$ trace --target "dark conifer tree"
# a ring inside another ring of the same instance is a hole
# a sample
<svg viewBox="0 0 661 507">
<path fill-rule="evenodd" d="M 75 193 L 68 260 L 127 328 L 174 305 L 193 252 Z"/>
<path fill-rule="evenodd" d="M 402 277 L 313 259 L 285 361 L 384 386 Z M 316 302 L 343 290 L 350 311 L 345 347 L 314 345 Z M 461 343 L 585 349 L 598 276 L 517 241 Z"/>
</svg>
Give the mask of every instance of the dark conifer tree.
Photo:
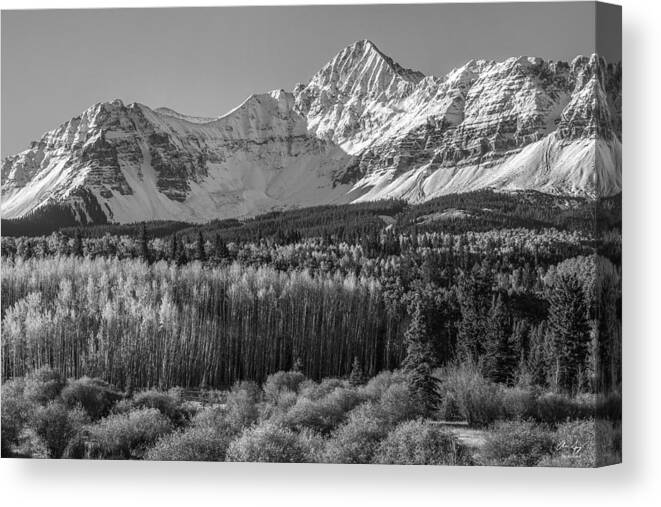
<svg viewBox="0 0 661 507">
<path fill-rule="evenodd" d="M 548 360 L 549 356 L 547 348 L 546 334 L 547 332 L 545 322 L 542 323 L 530 331 L 530 349 L 526 365 L 526 369 L 530 377 L 531 382 L 535 385 L 545 387 L 548 383 Z"/>
<path fill-rule="evenodd" d="M 61 232 L 57 232 L 56 253 L 63 256 L 68 255 L 69 251 L 68 244 L 66 237 Z"/>
<path fill-rule="evenodd" d="M 579 279 L 574 275 L 563 275 L 558 277 L 550 297 L 549 317 L 548 321 L 554 356 L 553 373 L 553 379 L 558 388 L 568 393 L 576 393 L 582 385 L 590 348 L 590 339 L 588 318 L 587 314 L 588 310 L 583 289 Z"/>
<path fill-rule="evenodd" d="M 150 253 L 148 246 L 148 240 L 146 228 L 145 224 L 143 223 L 141 228 L 140 235 L 138 241 L 138 254 L 141 259 L 149 264 L 151 261 Z"/>
<path fill-rule="evenodd" d="M 81 235 L 80 230 L 76 230 L 72 252 L 73 255 L 77 257 L 82 257 L 83 255 L 83 250 L 82 239 Z"/>
<path fill-rule="evenodd" d="M 364 384 L 364 376 L 362 368 L 357 356 L 355 356 L 352 365 L 352 369 L 349 377 L 349 381 L 352 386 L 356 386 Z"/>
<path fill-rule="evenodd" d="M 29 259 L 33 257 L 34 255 L 32 244 L 29 238 L 24 238 L 23 248 L 22 255 L 23 259 Z"/>
<path fill-rule="evenodd" d="M 199 229 L 196 243 L 195 256 L 196 260 L 203 262 L 207 261 L 206 260 L 205 244 L 203 234 Z"/>
<path fill-rule="evenodd" d="M 175 262 L 177 258 L 177 238 L 176 234 L 172 234 L 170 240 L 170 244 L 169 248 L 168 257 L 171 262 Z"/>
<path fill-rule="evenodd" d="M 421 305 L 417 303 L 411 322 L 405 334 L 406 346 L 406 356 L 402 364 L 403 369 L 406 375 L 409 389 L 412 395 L 418 399 L 422 405 L 425 416 L 430 416 L 436 411 L 440 403 L 439 380 L 431 374 L 435 363 L 432 349 L 429 343 Z"/>
<path fill-rule="evenodd" d="M 177 244 L 176 249 L 176 263 L 180 266 L 186 264 L 188 261 L 186 250 L 182 240 L 179 236 L 176 241 Z"/>
<path fill-rule="evenodd" d="M 486 351 L 483 360 L 483 368 L 485 376 L 496 382 L 510 384 L 514 381 L 520 358 L 512 331 L 511 318 L 504 302 L 501 293 L 495 301 L 489 315 Z"/>
<path fill-rule="evenodd" d="M 216 233 L 215 238 L 214 253 L 214 257 L 217 262 L 219 262 L 229 257 L 229 252 L 226 245 L 224 241 L 221 237 L 220 234 Z"/>
<path fill-rule="evenodd" d="M 39 254 L 41 258 L 47 257 L 50 253 L 48 245 L 48 243 L 45 239 L 41 239 L 39 242 Z"/>
<path fill-rule="evenodd" d="M 457 292 L 462 316 L 457 328 L 457 346 L 460 359 L 468 361 L 476 361 L 485 353 L 485 337 L 488 333 L 488 319 L 493 297 L 492 289 L 493 283 L 493 277 L 486 267 L 476 265 L 470 273 L 463 273 L 459 279 Z"/>
<path fill-rule="evenodd" d="M 440 265 L 440 259 L 438 255 L 435 251 L 430 251 L 425 257 L 422 264 L 421 271 L 422 278 L 425 283 L 430 284 L 437 284 L 440 280 L 441 276 Z"/>
</svg>

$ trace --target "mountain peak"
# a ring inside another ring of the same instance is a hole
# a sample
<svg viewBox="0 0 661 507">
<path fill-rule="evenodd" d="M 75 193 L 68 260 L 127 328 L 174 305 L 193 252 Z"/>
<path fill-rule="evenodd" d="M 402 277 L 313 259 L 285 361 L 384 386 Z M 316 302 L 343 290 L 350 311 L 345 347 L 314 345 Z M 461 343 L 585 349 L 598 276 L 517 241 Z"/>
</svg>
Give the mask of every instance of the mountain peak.
<svg viewBox="0 0 661 507">
<path fill-rule="evenodd" d="M 305 114 L 312 108 L 322 108 L 327 101 L 343 103 L 366 99 L 383 102 L 400 99 L 408 95 L 425 76 L 420 72 L 403 67 L 379 50 L 371 40 L 364 39 L 355 42 L 341 50 L 319 71 L 315 74 L 306 86 L 295 88 L 296 101 L 298 109 Z"/>
<path fill-rule="evenodd" d="M 374 69 L 374 64 L 384 66 L 390 70 L 396 76 L 406 81 L 416 84 L 425 77 L 421 72 L 403 67 L 379 49 L 373 41 L 367 39 L 363 39 L 353 43 L 342 50 L 330 61 L 328 65 L 345 63 L 354 64 L 359 67 L 365 65 Z"/>
</svg>

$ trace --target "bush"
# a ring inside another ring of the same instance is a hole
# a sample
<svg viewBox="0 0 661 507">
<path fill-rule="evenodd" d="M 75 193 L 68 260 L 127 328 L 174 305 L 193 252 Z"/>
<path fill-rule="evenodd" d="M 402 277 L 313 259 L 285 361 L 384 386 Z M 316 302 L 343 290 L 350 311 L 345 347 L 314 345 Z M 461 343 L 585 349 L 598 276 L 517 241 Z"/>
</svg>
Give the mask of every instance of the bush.
<svg viewBox="0 0 661 507">
<path fill-rule="evenodd" d="M 389 386 L 375 405 L 376 413 L 385 425 L 392 428 L 403 421 L 416 419 L 424 415 L 424 407 L 412 397 L 408 386 L 404 383 L 394 383 Z"/>
<path fill-rule="evenodd" d="M 349 464 L 372 463 L 381 441 L 387 434 L 389 428 L 385 425 L 378 408 L 374 402 L 368 402 L 357 407 L 350 412 L 347 422 L 338 427 L 326 444 L 323 457 L 324 461 L 331 463 Z"/>
<path fill-rule="evenodd" d="M 260 420 L 266 420 L 270 419 L 275 420 L 283 420 L 285 414 L 300 400 L 297 394 L 291 391 L 282 391 L 279 396 L 277 403 L 273 404 L 267 403 L 262 406 L 260 414 Z"/>
<path fill-rule="evenodd" d="M 28 399 L 36 403 L 43 404 L 56 399 L 60 394 L 66 382 L 59 372 L 49 367 L 42 367 L 26 375 L 25 380 L 25 385 L 24 396 Z"/>
<path fill-rule="evenodd" d="M 453 394 L 447 392 L 441 403 L 439 410 L 438 416 L 440 420 L 447 421 L 460 421 L 464 419 L 461 409 L 458 403 Z"/>
<path fill-rule="evenodd" d="M 530 417 L 534 407 L 535 401 L 534 395 L 528 390 L 520 388 L 507 388 L 502 390 L 502 416 L 507 419 L 525 419 Z"/>
<path fill-rule="evenodd" d="M 49 402 L 46 406 L 37 408 L 31 421 L 31 425 L 38 436 L 43 440 L 50 458 L 61 458 L 69 442 L 89 420 L 88 416 L 82 409 L 77 407 L 70 410 L 60 402 Z"/>
<path fill-rule="evenodd" d="M 374 400 L 380 399 L 385 392 L 389 388 L 394 384 L 406 384 L 406 379 L 404 375 L 401 371 L 397 370 L 393 372 L 387 371 L 381 372 L 367 382 L 368 383 L 360 388 L 360 392 L 367 398 Z"/>
<path fill-rule="evenodd" d="M 200 427 L 212 427 L 210 428 L 226 427 L 230 426 L 228 417 L 229 415 L 229 411 L 225 406 L 219 405 L 209 406 L 203 408 L 194 415 L 191 420 L 191 426 Z"/>
<path fill-rule="evenodd" d="M 25 383 L 23 379 L 16 379 L 7 381 L 2 385 L 1 396 L 1 453 L 3 457 L 11 456 L 13 447 L 18 446 L 21 434 L 36 407 L 34 403 L 28 400 L 24 396 L 24 391 Z"/>
<path fill-rule="evenodd" d="M 266 400 L 272 403 L 277 404 L 280 394 L 284 391 L 288 391 L 297 393 L 300 385 L 305 380 L 305 376 L 299 371 L 280 371 L 268 376 L 263 388 L 265 394 Z"/>
<path fill-rule="evenodd" d="M 535 399 L 529 415 L 537 421 L 546 423 L 553 424 L 575 419 L 592 418 L 594 415 L 594 403 L 592 398 L 582 398 L 573 399 L 561 394 L 549 393 L 545 393 Z"/>
<path fill-rule="evenodd" d="M 316 400 L 301 397 L 285 414 L 278 418 L 283 424 L 293 429 L 300 430 L 307 428 L 323 434 L 327 434 L 340 424 L 346 417 L 346 413 L 360 403 L 362 399 L 355 389 L 350 389 L 339 387 L 323 398 Z"/>
<path fill-rule="evenodd" d="M 455 436 L 428 422 L 417 420 L 403 423 L 389 433 L 386 439 L 381 442 L 374 459 L 374 463 L 387 464 L 418 465 L 468 465 L 472 464 L 471 454 L 467 448 L 459 442 Z"/>
<path fill-rule="evenodd" d="M 93 421 L 107 415 L 115 403 L 122 398 L 122 394 L 118 392 L 109 384 L 99 379 L 85 377 L 79 378 L 81 379 L 69 381 L 62 391 L 61 396 L 63 401 L 68 407 L 72 408 L 81 405 Z"/>
<path fill-rule="evenodd" d="M 162 437 L 145 455 L 145 459 L 163 461 L 224 461 L 227 450 L 233 437 L 232 433 L 220 431 L 208 426 L 198 427 L 194 426 Z"/>
<path fill-rule="evenodd" d="M 172 426 L 168 419 L 157 410 L 152 408 L 131 411 L 125 414 L 114 414 L 93 424 L 86 427 L 87 444 L 87 458 L 108 459 L 122 459 L 141 458 L 148 447 L 154 444 L 158 439 L 172 430 Z"/>
<path fill-rule="evenodd" d="M 450 396 L 455 400 L 462 416 L 471 426 L 486 426 L 494 422 L 503 414 L 503 392 L 500 386 L 484 378 L 475 365 L 467 364 L 462 364 L 446 368 L 442 375 L 442 391 L 444 391 L 444 397 Z"/>
<path fill-rule="evenodd" d="M 303 398 L 307 398 L 314 401 L 322 398 L 339 388 L 348 387 L 348 383 L 342 379 L 334 378 L 326 378 L 319 383 L 309 380 L 304 381 L 299 387 L 299 397 Z"/>
<path fill-rule="evenodd" d="M 228 410 L 227 415 L 228 420 L 237 430 L 251 425 L 257 421 L 259 414 L 257 403 L 261 393 L 259 387 L 255 382 L 250 381 L 236 382 L 227 397 L 226 405 Z"/>
<path fill-rule="evenodd" d="M 155 390 L 148 390 L 136 393 L 131 401 L 131 407 L 139 409 L 142 408 L 152 408 L 156 409 L 169 419 L 172 424 L 176 426 L 183 426 L 188 420 L 188 415 L 181 406 L 180 400 L 175 393 L 167 393 Z"/>
<path fill-rule="evenodd" d="M 278 424 L 267 422 L 261 425 L 246 429 L 239 437 L 232 441 L 227 452 L 227 461 L 250 462 L 261 462 L 292 463 L 312 462 L 315 458 L 317 446 L 312 444 L 313 440 L 309 434 L 304 434 L 302 438 L 293 431 Z"/>
<path fill-rule="evenodd" d="M 554 449 L 554 441 L 553 434 L 545 427 L 529 421 L 502 421 L 497 423 L 487 437 L 481 452 L 486 464 L 490 465 L 513 466 L 534 466 L 539 464 L 541 460 L 552 453 Z"/>
</svg>

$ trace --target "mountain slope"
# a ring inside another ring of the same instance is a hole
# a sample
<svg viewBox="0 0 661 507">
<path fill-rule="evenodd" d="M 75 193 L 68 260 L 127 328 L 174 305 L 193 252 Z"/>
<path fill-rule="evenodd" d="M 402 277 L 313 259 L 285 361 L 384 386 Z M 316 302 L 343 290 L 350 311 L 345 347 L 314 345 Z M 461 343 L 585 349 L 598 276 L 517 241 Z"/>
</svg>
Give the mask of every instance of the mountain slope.
<svg viewBox="0 0 661 507">
<path fill-rule="evenodd" d="M 167 219 L 190 221 L 204 221 L 221 216 L 240 216 L 293 205 L 304 206 L 341 196 L 348 190 L 341 185 L 332 189 L 333 175 L 343 169 L 351 158 L 338 148 L 307 133 L 305 119 L 293 110 L 293 94 L 276 90 L 268 94 L 251 96 L 243 104 L 220 118 L 206 122 L 192 122 L 179 115 L 155 111 L 141 104 L 124 105 L 121 101 L 97 104 L 58 129 L 48 133 L 29 150 L 4 161 L 2 174 L 3 182 L 2 217 L 8 218 L 20 217 L 46 204 L 68 202 L 78 211 L 80 220 L 91 221 L 75 191 L 83 186 L 92 193 L 110 221 L 123 223 L 140 220 Z"/>
<path fill-rule="evenodd" d="M 189 117 L 167 108 L 152 109 L 141 104 L 124 105 L 120 100 L 98 104 L 36 140 L 28 150 L 3 160 L 1 213 L 4 219 L 60 213 L 82 223 L 106 221 L 122 223 L 158 219 L 201 222 L 211 219 L 252 215 L 274 209 L 397 197 L 417 203 L 444 194 L 487 188 L 502 190 L 529 189 L 552 193 L 593 197 L 610 195 L 621 191 L 621 64 L 608 64 L 596 55 L 575 58 L 571 63 L 546 62 L 538 58 L 518 57 L 499 62 L 474 60 L 442 77 L 428 76 L 397 64 L 369 41 L 359 41 L 342 50 L 304 85 L 298 85 L 292 93 L 281 90 L 252 96 L 227 114 L 216 118 Z"/>
<path fill-rule="evenodd" d="M 532 189 L 554 193 L 569 193 L 589 196 L 610 195 L 621 190 L 621 114 L 608 96 L 619 96 L 620 66 L 609 65 L 594 54 L 591 58 L 579 57 L 570 64 L 543 61 L 537 58 L 512 58 L 502 62 L 473 61 L 447 75 L 445 79 L 425 78 L 405 96 L 360 107 L 381 113 L 376 135 L 367 149 L 358 150 L 355 171 L 361 177 L 352 190 L 363 200 L 397 197 L 419 202 L 439 195 L 488 187 L 505 190 Z M 354 139 L 333 138 L 345 146 L 355 146 Z"/>
</svg>

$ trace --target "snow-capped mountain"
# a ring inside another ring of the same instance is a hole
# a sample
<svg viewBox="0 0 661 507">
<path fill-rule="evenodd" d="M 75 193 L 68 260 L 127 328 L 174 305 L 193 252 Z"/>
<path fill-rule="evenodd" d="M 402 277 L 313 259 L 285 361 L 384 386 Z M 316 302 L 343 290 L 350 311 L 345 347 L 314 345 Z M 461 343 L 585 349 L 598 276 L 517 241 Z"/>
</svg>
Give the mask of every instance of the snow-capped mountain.
<svg viewBox="0 0 661 507">
<path fill-rule="evenodd" d="M 306 119 L 295 111 L 293 94 L 281 90 L 261 95 L 253 95 L 237 108 L 214 120 L 187 117 L 169 110 L 153 110 L 141 104 L 124 105 L 120 100 L 97 104 L 45 136 L 28 150 L 4 161 L 2 172 L 2 218 L 20 217 L 47 204 L 68 203 L 79 221 L 94 222 L 102 215 L 109 221 L 123 223 L 144 220 L 163 219 L 200 222 L 221 217 L 231 217 L 254 214 L 289 205 L 307 206 L 342 197 L 348 190 L 346 185 L 332 188 L 333 175 L 342 171 L 351 158 L 337 146 L 308 133 Z"/>
<path fill-rule="evenodd" d="M 547 192 L 598 197 L 621 191 L 621 64 L 608 64 L 599 56 L 577 57 L 569 64 L 519 56 L 500 62 L 474 60 L 440 78 L 401 67 L 369 41 L 358 41 L 340 52 L 304 85 L 297 85 L 292 93 L 281 90 L 252 96 L 234 110 L 217 118 L 190 117 L 166 108 L 151 109 L 141 104 L 124 105 L 120 100 L 98 104 L 45 135 L 27 150 L 3 160 L 1 218 L 16 218 L 64 209 L 79 222 L 129 222 L 158 219 L 200 222 L 211 219 L 250 215 L 274 209 L 397 197 L 417 202 L 444 194 L 490 187 L 499 190 L 532 189 Z"/>
</svg>

